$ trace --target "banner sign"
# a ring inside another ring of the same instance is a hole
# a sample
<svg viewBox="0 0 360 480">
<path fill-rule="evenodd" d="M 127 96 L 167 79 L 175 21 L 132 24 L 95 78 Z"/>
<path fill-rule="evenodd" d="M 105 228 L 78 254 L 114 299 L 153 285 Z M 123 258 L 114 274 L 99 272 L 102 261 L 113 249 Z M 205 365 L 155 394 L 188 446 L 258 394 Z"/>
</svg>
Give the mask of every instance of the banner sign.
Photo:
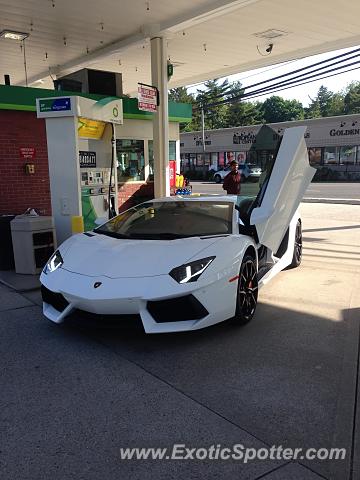
<svg viewBox="0 0 360 480">
<path fill-rule="evenodd" d="M 79 156 L 80 168 L 95 168 L 96 166 L 96 152 L 83 151 L 79 151 Z"/>
<path fill-rule="evenodd" d="M 101 121 L 93 120 L 82 117 L 78 117 L 78 133 L 79 137 L 83 138 L 96 139 L 101 139 L 105 129 L 106 123 Z"/>
<path fill-rule="evenodd" d="M 158 103 L 158 91 L 156 87 L 150 86 L 143 84 L 138 84 L 138 109 L 143 111 L 152 112 L 156 112 Z"/>
</svg>

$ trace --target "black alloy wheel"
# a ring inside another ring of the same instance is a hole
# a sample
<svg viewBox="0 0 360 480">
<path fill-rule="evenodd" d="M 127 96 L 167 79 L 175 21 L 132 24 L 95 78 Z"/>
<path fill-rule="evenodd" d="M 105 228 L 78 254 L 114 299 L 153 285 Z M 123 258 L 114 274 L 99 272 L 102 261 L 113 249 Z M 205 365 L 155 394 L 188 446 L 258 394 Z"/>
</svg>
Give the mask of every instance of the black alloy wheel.
<svg viewBox="0 0 360 480">
<path fill-rule="evenodd" d="M 234 318 L 237 324 L 243 325 L 249 322 L 254 316 L 257 304 L 258 292 L 258 280 L 255 259 L 250 255 L 245 255 L 241 265 L 239 275 L 237 296 L 236 313 Z"/>
<path fill-rule="evenodd" d="M 303 247 L 302 242 L 302 228 L 301 221 L 302 220 L 298 219 L 296 227 L 295 235 L 294 248 L 292 261 L 290 265 L 289 264 L 289 268 L 294 268 L 298 267 L 301 263 L 302 259 L 302 251 Z"/>
</svg>

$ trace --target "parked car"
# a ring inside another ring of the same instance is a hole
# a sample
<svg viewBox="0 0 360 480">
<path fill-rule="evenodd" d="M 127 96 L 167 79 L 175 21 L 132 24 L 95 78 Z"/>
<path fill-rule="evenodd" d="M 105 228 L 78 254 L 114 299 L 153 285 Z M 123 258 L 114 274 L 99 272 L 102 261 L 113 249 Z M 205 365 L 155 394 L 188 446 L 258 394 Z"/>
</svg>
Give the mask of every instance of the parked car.
<svg viewBox="0 0 360 480">
<path fill-rule="evenodd" d="M 102 319 L 109 316 L 121 322 L 125 317 L 140 320 L 146 333 L 176 332 L 200 329 L 228 319 L 239 325 L 249 322 L 254 317 L 258 296 L 258 289 L 286 267 L 296 267 L 301 263 L 302 249 L 301 221 L 297 208 L 316 170 L 310 166 L 304 137 L 305 127 L 295 127 L 285 131 L 274 165 L 269 170 L 264 181 L 258 183 L 258 192 L 254 197 L 240 196 L 171 197 L 154 199 L 127 210 L 91 231 L 72 236 L 62 244 L 49 260 L 41 274 L 43 313 L 52 322 L 61 323 L 68 317 L 77 313 Z"/>
<path fill-rule="evenodd" d="M 253 164 L 248 164 L 240 164 L 238 168 L 241 174 L 242 181 L 252 181 L 256 182 L 260 178 L 262 171 L 261 167 L 259 167 Z M 225 177 L 230 171 L 230 166 L 226 167 L 215 172 L 213 179 L 217 183 L 221 183 Z"/>
</svg>

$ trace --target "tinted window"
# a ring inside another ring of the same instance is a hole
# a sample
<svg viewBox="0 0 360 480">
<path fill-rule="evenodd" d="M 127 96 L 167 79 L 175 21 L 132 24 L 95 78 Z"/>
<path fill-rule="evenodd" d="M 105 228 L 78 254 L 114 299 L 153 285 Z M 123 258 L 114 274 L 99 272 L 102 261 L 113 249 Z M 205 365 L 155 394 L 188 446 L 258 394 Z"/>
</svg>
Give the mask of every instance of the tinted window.
<svg viewBox="0 0 360 480">
<path fill-rule="evenodd" d="M 233 203 L 229 202 L 187 201 L 170 201 L 166 202 L 148 202 L 137 206 L 112 219 L 94 231 L 119 238 L 148 239 L 170 239 L 209 235 L 232 234 L 232 225 Z"/>
</svg>

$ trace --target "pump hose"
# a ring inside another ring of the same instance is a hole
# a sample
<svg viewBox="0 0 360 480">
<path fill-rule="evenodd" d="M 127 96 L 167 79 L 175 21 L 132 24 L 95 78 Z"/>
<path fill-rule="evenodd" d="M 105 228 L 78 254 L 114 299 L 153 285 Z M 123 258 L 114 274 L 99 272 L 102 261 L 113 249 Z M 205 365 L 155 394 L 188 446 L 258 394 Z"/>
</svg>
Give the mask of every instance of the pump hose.
<svg viewBox="0 0 360 480">
<path fill-rule="evenodd" d="M 109 219 L 113 218 L 116 214 L 115 205 L 112 205 L 111 200 L 112 175 L 113 174 L 114 164 L 114 160 L 115 160 L 114 156 L 115 132 L 115 128 L 113 123 L 111 123 L 112 133 L 111 141 L 112 149 L 111 159 L 110 178 L 109 182 L 108 201 L 108 212 Z"/>
</svg>

